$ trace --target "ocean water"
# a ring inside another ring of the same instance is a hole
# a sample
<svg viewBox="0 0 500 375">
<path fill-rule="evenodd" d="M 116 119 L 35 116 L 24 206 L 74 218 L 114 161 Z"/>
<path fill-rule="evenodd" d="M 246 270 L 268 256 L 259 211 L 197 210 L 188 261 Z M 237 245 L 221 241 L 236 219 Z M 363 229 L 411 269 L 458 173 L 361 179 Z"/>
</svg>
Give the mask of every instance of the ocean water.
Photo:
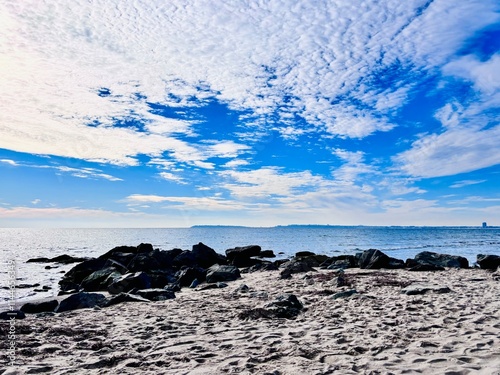
<svg viewBox="0 0 500 375">
<path fill-rule="evenodd" d="M 351 254 L 372 248 L 378 249 L 393 257 L 405 260 L 422 251 L 429 251 L 465 256 L 471 265 L 475 262 L 477 254 L 500 254 L 500 228 L 456 227 L 365 227 L 317 226 L 290 226 L 288 227 L 256 228 L 238 227 L 202 227 L 169 229 L 34 229 L 0 228 L 0 303 L 13 300 L 17 305 L 31 299 L 57 295 L 57 284 L 63 273 L 70 269 L 73 265 L 26 263 L 28 259 L 38 257 L 52 257 L 64 254 L 76 256 L 96 257 L 116 246 L 150 243 L 156 248 L 167 250 L 175 248 L 191 249 L 192 245 L 202 242 L 221 253 L 230 248 L 254 244 L 259 245 L 265 250 L 270 248 L 281 258 L 291 257 L 298 251 L 312 251 L 319 254 L 333 255 Z M 15 262 L 16 284 L 40 284 L 39 288 L 46 286 L 52 288 L 45 292 L 34 292 L 32 288 L 16 288 L 14 297 L 8 287 L 12 283 L 13 275 L 9 271 Z M 46 269 L 47 264 L 56 268 Z"/>
</svg>

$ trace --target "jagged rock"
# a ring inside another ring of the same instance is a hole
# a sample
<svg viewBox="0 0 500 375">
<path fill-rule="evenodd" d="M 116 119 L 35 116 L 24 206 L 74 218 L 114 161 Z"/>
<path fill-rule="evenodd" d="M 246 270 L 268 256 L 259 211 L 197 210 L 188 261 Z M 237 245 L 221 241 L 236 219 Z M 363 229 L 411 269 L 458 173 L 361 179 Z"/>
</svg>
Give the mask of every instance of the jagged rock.
<svg viewBox="0 0 500 375">
<path fill-rule="evenodd" d="M 179 267 L 179 268 L 183 266 L 192 267 L 196 267 L 197 265 L 197 259 L 195 253 L 194 255 L 192 251 L 186 250 L 184 250 L 174 258 L 172 262 L 175 267 Z"/>
<path fill-rule="evenodd" d="M 112 294 L 117 294 L 123 292 L 128 292 L 134 289 L 147 289 L 151 287 L 151 279 L 149 275 L 143 272 L 138 272 L 134 273 L 129 273 L 124 275 L 117 279 L 108 286 L 108 292 Z"/>
<path fill-rule="evenodd" d="M 153 301 L 161 301 L 175 298 L 175 296 L 174 292 L 164 289 L 157 288 L 153 289 L 146 289 L 138 290 L 133 294 L 135 294 L 143 298 Z"/>
<path fill-rule="evenodd" d="M 251 245 L 249 246 L 239 247 L 228 249 L 225 251 L 228 263 L 237 267 L 250 267 L 260 262 L 252 257 L 258 257 L 261 252 L 261 247 L 257 245 Z"/>
<path fill-rule="evenodd" d="M 446 286 L 441 286 L 433 284 L 419 283 L 414 283 L 404 288 L 400 292 L 409 295 L 414 295 L 425 294 L 429 292 L 441 294 L 442 293 L 448 293 L 452 291 Z"/>
<path fill-rule="evenodd" d="M 496 255 L 488 255 L 480 254 L 478 255 L 477 256 L 477 262 L 481 269 L 483 269 L 496 270 L 499 266 L 500 268 L 500 256 Z"/>
<path fill-rule="evenodd" d="M 306 272 L 314 271 L 314 269 L 306 262 L 293 258 L 290 261 L 284 264 L 284 269 L 281 271 L 280 276 L 282 279 L 291 277 L 291 274 Z"/>
<path fill-rule="evenodd" d="M 207 270 L 206 279 L 206 283 L 213 283 L 221 281 L 233 281 L 242 277 L 237 267 L 229 265 L 213 265 Z"/>
<path fill-rule="evenodd" d="M 296 296 L 292 294 L 284 294 L 279 296 L 278 296 L 276 300 L 268 304 L 263 308 L 250 309 L 242 312 L 237 316 L 241 319 L 257 319 L 261 318 L 272 319 L 280 318 L 291 319 L 295 318 L 301 311 L 303 307 L 302 303 L 298 300 Z"/>
<path fill-rule="evenodd" d="M 424 264 L 428 264 L 437 266 L 441 267 L 464 268 L 469 268 L 469 264 L 467 259 L 463 257 L 446 254 L 441 254 L 433 252 L 424 251 L 424 252 L 419 253 L 415 256 L 414 260 L 419 263 Z"/>
<path fill-rule="evenodd" d="M 226 259 L 221 255 L 216 253 L 215 250 L 200 242 L 196 245 L 193 245 L 192 249 L 192 253 L 194 254 L 197 264 L 202 268 L 208 268 L 215 264 L 226 264 Z"/>
<path fill-rule="evenodd" d="M 207 271 L 199 267 L 185 267 L 176 273 L 177 280 L 178 284 L 182 287 L 190 286 L 192 282 L 196 279 L 200 282 L 206 281 L 206 275 Z"/>
<path fill-rule="evenodd" d="M 32 314 L 44 312 L 51 312 L 55 311 L 59 303 L 57 300 L 49 300 L 51 301 L 38 302 L 30 303 L 26 303 L 22 306 L 20 310 L 26 313 Z"/>
<path fill-rule="evenodd" d="M 404 261 L 387 256 L 387 255 L 379 250 L 375 249 L 370 249 L 363 252 L 360 256 L 358 260 L 358 264 L 360 268 L 365 269 L 378 269 L 385 268 L 389 269 L 404 268 L 405 266 Z"/>
<path fill-rule="evenodd" d="M 115 279 L 119 278 L 121 275 L 115 267 L 107 267 L 100 270 L 95 271 L 82 280 L 80 286 L 86 291 L 93 291 L 106 290 L 110 283 Z"/>
<path fill-rule="evenodd" d="M 65 274 L 62 280 L 59 281 L 60 288 L 63 290 L 78 289 L 82 281 L 89 275 L 94 272 L 102 269 L 105 267 L 106 259 L 100 257 L 98 258 L 92 258 L 76 265 Z"/>
<path fill-rule="evenodd" d="M 353 290 L 349 290 L 340 292 L 333 294 L 330 298 L 334 300 L 337 299 L 350 297 L 351 296 L 358 293 L 355 289 L 351 289 Z"/>
<path fill-rule="evenodd" d="M 105 296 L 103 294 L 95 293 L 80 292 L 72 295 L 61 301 L 55 311 L 57 312 L 61 312 L 79 309 L 86 308 L 92 308 L 96 306 L 100 306 L 104 304 L 106 300 Z"/>
<path fill-rule="evenodd" d="M 321 264 L 320 263 L 320 267 L 326 269 L 343 269 L 357 267 L 358 265 L 358 258 L 353 255 L 340 255 L 338 256 L 330 257 Z"/>
<path fill-rule="evenodd" d="M 118 253 L 125 254 L 136 254 L 137 252 L 137 247 L 135 246 L 118 246 L 99 256 L 99 259 L 108 259 L 112 257 L 116 254 Z"/>
<path fill-rule="evenodd" d="M 150 302 L 150 300 L 133 294 L 125 293 L 120 293 L 118 294 L 113 296 L 107 299 L 106 300 L 103 306 L 106 307 L 125 302 Z"/>
</svg>

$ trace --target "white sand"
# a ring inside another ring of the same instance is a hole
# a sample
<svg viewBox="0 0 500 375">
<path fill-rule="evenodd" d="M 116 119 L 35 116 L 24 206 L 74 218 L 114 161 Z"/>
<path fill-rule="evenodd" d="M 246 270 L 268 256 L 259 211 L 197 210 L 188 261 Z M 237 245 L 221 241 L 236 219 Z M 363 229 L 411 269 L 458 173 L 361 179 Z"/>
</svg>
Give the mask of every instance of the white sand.
<svg viewBox="0 0 500 375">
<path fill-rule="evenodd" d="M 295 274 L 291 280 L 278 280 L 279 272 L 261 272 L 247 274 L 224 289 L 201 291 L 182 289 L 175 300 L 147 303 L 126 303 L 103 309 L 86 309 L 44 317 L 29 316 L 17 324 L 17 366 L 8 368 L 3 374 L 30 373 L 67 374 L 298 374 L 500 374 L 500 281 L 495 281 L 489 271 L 454 269 L 440 272 L 376 271 L 350 269 L 345 272 L 359 293 L 348 298 L 332 300 L 325 290 L 335 292 L 349 288 L 336 288 L 336 278 L 328 280 L 334 271 L 319 271 L 308 275 L 323 275 L 307 279 L 301 274 Z M 237 315 L 245 309 L 263 306 L 284 292 L 295 294 L 307 309 L 294 320 L 277 319 L 241 320 Z M 400 281 L 423 281 L 448 286 L 452 293 L 409 296 L 401 293 Z M 234 292 L 242 283 L 251 288 L 248 293 Z M 2 350 L 2 363 L 7 360 Z M 391 285 L 379 285 L 382 280 Z"/>
</svg>

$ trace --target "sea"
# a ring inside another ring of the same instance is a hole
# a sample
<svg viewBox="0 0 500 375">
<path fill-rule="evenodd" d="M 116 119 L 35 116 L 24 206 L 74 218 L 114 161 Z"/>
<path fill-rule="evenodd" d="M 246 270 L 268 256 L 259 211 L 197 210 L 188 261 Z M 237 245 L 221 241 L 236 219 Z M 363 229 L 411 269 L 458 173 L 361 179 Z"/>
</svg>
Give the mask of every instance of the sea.
<svg viewBox="0 0 500 375">
<path fill-rule="evenodd" d="M 310 251 L 331 256 L 346 254 L 353 254 L 369 249 L 378 249 L 390 256 L 404 260 L 413 257 L 419 252 L 426 251 L 465 256 L 473 266 L 478 254 L 493 254 L 500 255 L 500 227 L 401 227 L 337 226 L 285 226 L 256 228 L 251 227 L 201 226 L 188 228 L 140 229 L 56 229 L 0 228 L 0 304 L 8 303 L 17 306 L 30 300 L 55 296 L 58 292 L 58 282 L 66 271 L 72 268 L 74 264 L 66 265 L 38 263 L 25 263 L 29 258 L 44 257 L 50 258 L 64 254 L 83 257 L 96 257 L 117 246 L 126 245 L 135 246 L 141 243 L 151 243 L 154 247 L 163 250 L 169 250 L 174 248 L 191 249 L 193 245 L 202 242 L 223 255 L 226 249 L 249 245 L 260 245 L 263 250 L 273 250 L 279 259 L 292 257 L 297 251 Z"/>
</svg>

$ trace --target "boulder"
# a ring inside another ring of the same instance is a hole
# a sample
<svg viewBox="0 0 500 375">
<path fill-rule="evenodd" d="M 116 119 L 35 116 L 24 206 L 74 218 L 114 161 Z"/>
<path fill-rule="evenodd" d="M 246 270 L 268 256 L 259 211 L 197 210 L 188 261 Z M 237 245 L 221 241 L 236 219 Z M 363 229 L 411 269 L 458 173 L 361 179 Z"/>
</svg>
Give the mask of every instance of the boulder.
<svg viewBox="0 0 500 375">
<path fill-rule="evenodd" d="M 80 286 L 86 291 L 93 291 L 106 290 L 109 284 L 115 279 L 120 277 L 121 275 L 115 267 L 107 267 L 100 270 L 95 271 L 82 280 Z"/>
<path fill-rule="evenodd" d="M 20 310 L 8 310 L 0 313 L 0 320 L 8 320 L 19 319 L 23 319 L 26 317 L 24 312 Z"/>
<path fill-rule="evenodd" d="M 226 263 L 225 259 L 221 255 L 216 253 L 215 250 L 200 242 L 196 245 L 193 245 L 192 249 L 192 253 L 194 256 L 199 267 L 204 268 L 208 268 L 215 264 L 224 264 Z"/>
<path fill-rule="evenodd" d="M 265 262 L 258 263 L 252 266 L 245 269 L 241 270 L 242 273 L 250 273 L 258 271 L 276 271 L 279 269 L 277 265 L 275 263 L 271 262 L 263 261 Z"/>
<path fill-rule="evenodd" d="M 358 260 L 358 264 L 360 268 L 365 269 L 378 269 L 385 268 L 389 269 L 404 268 L 405 266 L 404 261 L 394 258 L 389 257 L 384 253 L 376 249 L 370 249 L 363 252 L 360 256 Z"/>
<path fill-rule="evenodd" d="M 206 282 L 209 283 L 222 282 L 229 281 L 233 281 L 242 277 L 237 267 L 229 265 L 218 265 L 218 264 L 210 267 L 207 271 L 206 278 Z"/>
<path fill-rule="evenodd" d="M 277 297 L 276 300 L 268 304 L 263 308 L 260 308 L 245 310 L 237 316 L 241 319 L 260 319 L 258 318 L 275 319 L 280 318 L 291 319 L 295 318 L 301 311 L 303 307 L 302 303 L 298 300 L 296 296 L 292 294 L 284 294 Z"/>
<path fill-rule="evenodd" d="M 185 267 L 176 273 L 177 280 L 178 284 L 182 287 L 186 287 L 191 285 L 194 280 L 197 279 L 199 283 L 205 281 L 207 271 L 199 267 Z"/>
<path fill-rule="evenodd" d="M 496 255 L 488 255 L 480 254 L 478 255 L 477 256 L 477 262 L 481 269 L 483 269 L 496 270 L 499 266 L 500 268 L 500 256 Z"/>
<path fill-rule="evenodd" d="M 281 279 L 282 278 L 288 278 L 292 275 L 291 274 L 307 272 L 314 271 L 314 270 L 307 262 L 292 258 L 291 260 L 284 264 L 284 267 L 280 274 Z"/>
<path fill-rule="evenodd" d="M 249 246 L 239 247 L 228 249 L 225 251 L 228 262 L 233 265 L 237 267 L 249 267 L 259 262 L 251 257 L 256 257 L 260 256 L 261 251 L 261 247 L 257 245 L 251 245 Z"/>
<path fill-rule="evenodd" d="M 275 258 L 276 256 L 273 250 L 261 250 L 259 254 L 259 257 L 262 258 Z"/>
<path fill-rule="evenodd" d="M 175 267 L 179 267 L 179 268 L 183 266 L 191 267 L 195 267 L 198 265 L 196 256 L 192 251 L 186 250 L 184 250 L 173 259 L 172 263 Z"/>
<path fill-rule="evenodd" d="M 451 292 L 450 288 L 446 286 L 442 286 L 433 284 L 421 283 L 414 283 L 402 289 L 401 292 L 407 295 L 417 295 L 429 293 L 438 293 L 438 294 Z"/>
<path fill-rule="evenodd" d="M 137 247 L 133 246 L 118 246 L 99 256 L 100 259 L 107 259 L 112 258 L 114 254 L 118 253 L 122 253 L 122 254 L 126 253 L 131 254 L 136 254 L 137 252 Z"/>
<path fill-rule="evenodd" d="M 145 289 L 137 290 L 134 294 L 151 301 L 161 301 L 175 298 L 175 296 L 174 292 L 165 289 L 155 288 L 153 289 Z"/>
<path fill-rule="evenodd" d="M 49 300 L 51 301 L 38 302 L 30 303 L 26 303 L 22 306 L 20 310 L 26 313 L 32 314 L 44 312 L 51 312 L 55 311 L 59 303 L 57 300 Z"/>
<path fill-rule="evenodd" d="M 142 272 L 151 273 L 155 271 L 161 270 L 162 268 L 155 256 L 154 251 L 148 253 L 143 252 L 136 255 L 131 259 L 127 267 L 130 272 Z"/>
<path fill-rule="evenodd" d="M 414 260 L 422 264 L 428 264 L 437 266 L 441 267 L 464 268 L 469 268 L 469 264 L 467 259 L 463 257 L 446 254 L 441 254 L 433 252 L 424 251 L 424 252 L 419 253 L 415 256 Z"/>
<path fill-rule="evenodd" d="M 358 265 L 358 258 L 353 255 L 341 255 L 337 256 L 331 257 L 326 260 L 320 264 L 320 267 L 325 269 L 343 269 L 357 267 Z"/>
<path fill-rule="evenodd" d="M 92 258 L 76 265 L 67 272 L 59 283 L 61 290 L 78 289 L 80 284 L 86 277 L 94 272 L 105 268 L 106 259 L 100 258 Z"/>
<path fill-rule="evenodd" d="M 52 262 L 57 263 L 66 264 L 82 262 L 88 260 L 89 260 L 89 258 L 83 257 L 75 257 L 68 255 L 64 254 L 64 255 L 57 256 L 52 258 L 46 258 L 44 257 L 28 259 L 26 262 L 29 263 L 31 262 L 46 263 Z"/>
<path fill-rule="evenodd" d="M 103 305 L 104 307 L 108 307 L 114 305 L 125 302 L 149 302 L 151 301 L 147 299 L 133 294 L 125 293 L 120 293 L 118 294 L 113 296 L 107 299 L 106 300 Z"/>
<path fill-rule="evenodd" d="M 68 297 L 60 302 L 58 306 L 55 310 L 57 312 L 61 312 L 79 309 L 86 308 L 91 308 L 104 305 L 106 299 L 104 295 L 99 293 L 95 293 L 79 292 Z"/>
<path fill-rule="evenodd" d="M 115 280 L 109 285 L 107 289 L 109 293 L 114 294 L 131 291 L 133 289 L 146 289 L 151 287 L 151 279 L 149 275 L 143 272 L 137 272 L 135 273 L 130 273 L 126 274 Z"/>
</svg>

